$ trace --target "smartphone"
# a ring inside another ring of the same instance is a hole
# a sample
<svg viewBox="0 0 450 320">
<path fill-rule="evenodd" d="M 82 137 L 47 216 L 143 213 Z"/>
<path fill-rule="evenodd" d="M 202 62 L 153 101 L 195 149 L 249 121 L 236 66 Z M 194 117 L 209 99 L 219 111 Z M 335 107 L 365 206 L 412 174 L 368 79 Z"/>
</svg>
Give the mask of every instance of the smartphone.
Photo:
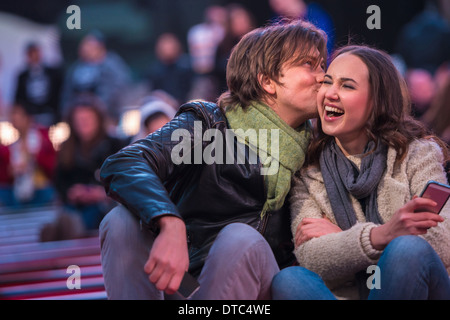
<svg viewBox="0 0 450 320">
<path fill-rule="evenodd" d="M 427 184 L 424 188 L 420 196 L 421 197 L 430 199 L 436 202 L 437 206 L 433 207 L 416 209 L 415 213 L 416 212 L 430 211 L 438 214 L 440 213 L 443 207 L 444 207 L 450 196 L 450 186 L 431 180 Z"/>
<path fill-rule="evenodd" d="M 185 299 L 190 299 L 194 294 L 199 289 L 200 285 L 196 279 L 196 278 L 187 272 L 186 271 L 182 280 L 179 288 L 177 292 L 180 295 Z"/>
</svg>

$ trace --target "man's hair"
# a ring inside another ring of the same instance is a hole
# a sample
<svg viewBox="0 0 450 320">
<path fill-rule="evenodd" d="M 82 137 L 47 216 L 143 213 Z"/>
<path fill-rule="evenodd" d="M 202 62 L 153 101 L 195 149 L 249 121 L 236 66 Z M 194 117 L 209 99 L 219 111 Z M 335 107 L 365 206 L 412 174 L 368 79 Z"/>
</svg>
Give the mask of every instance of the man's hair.
<svg viewBox="0 0 450 320">
<path fill-rule="evenodd" d="M 327 52 L 326 43 L 326 34 L 311 23 L 300 20 L 290 21 L 280 21 L 272 25 L 255 29 L 245 35 L 233 49 L 227 65 L 226 75 L 228 90 L 219 97 L 218 103 L 221 108 L 241 106 L 245 108 L 253 101 L 260 101 L 267 96 L 258 79 L 260 75 L 268 77 L 281 85 L 278 81 L 282 66 L 288 63 L 298 63 L 310 57 L 318 49 L 320 56 L 316 64 L 322 63 L 320 58 L 326 61 Z"/>
</svg>

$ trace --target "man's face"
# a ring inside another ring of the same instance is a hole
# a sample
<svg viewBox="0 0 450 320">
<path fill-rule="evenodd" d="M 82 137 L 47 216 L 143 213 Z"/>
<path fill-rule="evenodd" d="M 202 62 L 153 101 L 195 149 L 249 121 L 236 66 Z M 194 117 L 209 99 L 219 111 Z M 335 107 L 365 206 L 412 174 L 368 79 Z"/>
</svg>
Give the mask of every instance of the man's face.
<svg viewBox="0 0 450 320">
<path fill-rule="evenodd" d="M 303 119 L 298 125 L 306 119 L 317 117 L 317 94 L 323 80 L 325 66 L 317 50 L 308 58 L 299 63 L 286 63 L 281 70 L 279 79 L 280 85 L 272 81 L 273 89 L 271 95 L 274 101 L 273 108 L 278 115 L 290 125 L 295 127 L 297 119 Z"/>
<path fill-rule="evenodd" d="M 41 61 L 41 54 L 40 49 L 36 48 L 31 48 L 27 55 L 29 65 L 39 65 L 39 64 Z"/>
<path fill-rule="evenodd" d="M 79 48 L 79 54 L 80 58 L 86 62 L 91 63 L 98 63 L 102 62 L 106 54 L 106 49 L 104 45 L 92 36 L 88 36 L 81 41 Z"/>
</svg>

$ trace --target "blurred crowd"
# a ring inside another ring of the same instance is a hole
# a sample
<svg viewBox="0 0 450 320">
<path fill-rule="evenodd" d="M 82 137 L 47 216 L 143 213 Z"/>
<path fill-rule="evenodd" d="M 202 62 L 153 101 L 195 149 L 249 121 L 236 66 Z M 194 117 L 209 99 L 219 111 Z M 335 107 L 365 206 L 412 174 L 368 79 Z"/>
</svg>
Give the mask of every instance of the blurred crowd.
<svg viewBox="0 0 450 320">
<path fill-rule="evenodd" d="M 154 49 L 156 59 L 149 62 L 147 74 L 138 82 L 145 85 L 145 93 L 133 109 L 126 103 L 130 90 L 135 84 L 126 61 L 107 48 L 107 40 L 99 30 L 93 30 L 79 42 L 78 59 L 65 70 L 47 66 L 43 62 L 39 39 L 25 46 L 26 64 L 16 78 L 16 90 L 13 104 L 9 106 L 0 105 L 0 116 L 7 120 L 10 134 L 6 135 L 6 122 L 0 129 L 0 184 L 0 207 L 17 207 L 56 204 L 69 214 L 76 214 L 85 229 L 96 229 L 105 213 L 114 205 L 107 197 L 99 181 L 99 169 L 106 157 L 132 142 L 156 130 L 172 118 L 181 104 L 192 99 L 215 101 L 226 88 L 225 73 L 227 59 L 233 47 L 243 35 L 257 26 L 251 12 L 239 3 L 225 6 L 213 5 L 205 9 L 204 19 L 186 31 L 186 39 L 180 39 L 175 33 L 165 32 L 158 36 Z M 411 96 L 414 116 L 425 123 L 446 142 L 450 144 L 450 114 L 449 109 L 450 89 L 450 25 L 434 6 L 427 8 L 402 30 L 397 49 L 392 58 L 407 81 Z M 314 22 L 327 33 L 329 40 L 328 51 L 332 53 L 334 45 L 333 23 L 328 14 L 319 5 L 296 0 L 268 0 L 274 13 L 274 18 L 302 18 Z"/>
</svg>

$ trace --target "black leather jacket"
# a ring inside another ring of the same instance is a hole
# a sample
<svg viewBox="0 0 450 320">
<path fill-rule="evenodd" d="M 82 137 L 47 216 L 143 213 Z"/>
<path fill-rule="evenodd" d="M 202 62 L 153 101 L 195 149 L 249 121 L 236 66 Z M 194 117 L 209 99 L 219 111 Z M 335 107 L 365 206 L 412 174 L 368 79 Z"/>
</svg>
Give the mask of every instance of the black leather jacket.
<svg viewBox="0 0 450 320">
<path fill-rule="evenodd" d="M 175 129 L 184 129 L 190 134 L 192 149 L 199 138 L 202 142 L 202 150 L 212 142 L 203 140 L 199 135 L 195 138 L 194 121 L 202 121 L 202 134 L 208 129 L 217 129 L 223 132 L 229 127 L 224 114 L 218 106 L 212 103 L 197 101 L 183 104 L 174 119 L 162 128 L 146 138 L 138 141 L 109 157 L 104 163 L 101 170 L 101 177 L 108 195 L 122 204 L 139 217 L 143 223 L 152 226 L 154 219 L 163 215 L 175 215 L 183 219 L 187 227 L 190 263 L 190 272 L 194 275 L 198 275 L 210 248 L 219 231 L 230 222 L 241 222 L 253 226 L 264 236 L 270 245 L 281 268 L 294 263 L 295 259 L 292 253 L 293 247 L 290 226 L 290 213 L 288 204 L 276 212 L 269 212 L 261 219 L 260 214 L 266 198 L 264 176 L 260 174 L 261 165 L 258 158 L 257 163 L 247 161 L 243 164 L 225 164 L 214 163 L 210 164 L 175 164 L 171 157 L 172 149 L 179 144 L 181 140 L 171 141 L 172 134 Z"/>
</svg>

